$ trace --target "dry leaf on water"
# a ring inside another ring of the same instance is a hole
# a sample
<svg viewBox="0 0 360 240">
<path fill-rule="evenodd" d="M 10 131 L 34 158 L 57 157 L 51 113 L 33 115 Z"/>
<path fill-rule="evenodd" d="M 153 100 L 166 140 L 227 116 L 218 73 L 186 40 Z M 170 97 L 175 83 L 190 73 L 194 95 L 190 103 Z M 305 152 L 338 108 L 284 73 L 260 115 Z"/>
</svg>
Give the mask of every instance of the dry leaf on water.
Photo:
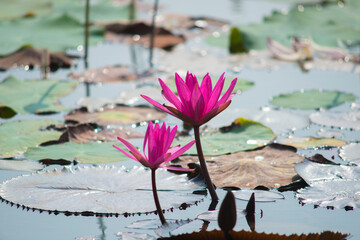
<svg viewBox="0 0 360 240">
<path fill-rule="evenodd" d="M 209 157 L 205 157 L 210 175 L 213 182 L 218 188 L 230 186 L 242 188 L 254 188 L 257 186 L 262 185 L 270 188 L 283 186 L 291 182 L 296 173 L 294 169 L 295 163 L 303 161 L 304 157 L 296 154 L 294 148 L 287 146 L 276 144 L 271 144 L 259 150 L 254 151 L 240 152 L 233 154 Z M 180 158 L 180 162 L 184 167 L 189 163 L 199 162 L 197 156 L 185 156 Z"/>
</svg>

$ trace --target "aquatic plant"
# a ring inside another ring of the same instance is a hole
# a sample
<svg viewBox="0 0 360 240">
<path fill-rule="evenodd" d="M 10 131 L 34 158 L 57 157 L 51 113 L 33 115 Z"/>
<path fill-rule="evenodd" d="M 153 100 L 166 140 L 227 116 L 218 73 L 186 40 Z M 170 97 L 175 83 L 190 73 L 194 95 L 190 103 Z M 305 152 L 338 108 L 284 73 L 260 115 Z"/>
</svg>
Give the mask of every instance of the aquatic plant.
<svg viewBox="0 0 360 240">
<path fill-rule="evenodd" d="M 157 193 L 156 182 L 156 178 L 155 173 L 158 168 L 164 168 L 176 170 L 188 171 L 190 170 L 178 167 L 164 166 L 164 164 L 176 158 L 185 152 L 193 145 L 195 141 L 190 142 L 181 148 L 180 145 L 170 148 L 176 134 L 177 126 L 172 129 L 166 126 L 165 121 L 161 127 L 157 122 L 154 127 L 150 121 L 145 135 L 143 149 L 144 154 L 137 150 L 137 148 L 123 138 L 118 137 L 118 140 L 128 149 L 130 153 L 122 149 L 115 145 L 113 145 L 114 147 L 130 158 L 141 163 L 142 165 L 151 169 L 151 176 L 153 193 L 154 199 L 158 214 L 162 224 L 167 223 L 163 215 Z M 148 153 L 146 156 L 145 151 L 146 145 L 147 145 Z"/>
<path fill-rule="evenodd" d="M 162 105 L 149 97 L 142 95 L 141 96 L 157 108 L 182 120 L 186 123 L 191 125 L 194 129 L 197 150 L 202 172 L 213 201 L 218 201 L 218 197 L 216 193 L 208 172 L 207 169 L 201 145 L 199 127 L 207 122 L 224 110 L 230 105 L 232 97 L 236 94 L 232 92 L 237 82 L 237 78 L 234 79 L 227 90 L 221 98 L 220 97 L 225 81 L 224 73 L 221 75 L 214 88 L 212 86 L 212 82 L 209 73 L 205 75 L 200 85 L 195 75 L 188 72 L 185 81 L 175 72 L 175 80 L 178 96 L 159 78 L 159 82 L 162 88 L 162 93 L 167 103 Z"/>
</svg>

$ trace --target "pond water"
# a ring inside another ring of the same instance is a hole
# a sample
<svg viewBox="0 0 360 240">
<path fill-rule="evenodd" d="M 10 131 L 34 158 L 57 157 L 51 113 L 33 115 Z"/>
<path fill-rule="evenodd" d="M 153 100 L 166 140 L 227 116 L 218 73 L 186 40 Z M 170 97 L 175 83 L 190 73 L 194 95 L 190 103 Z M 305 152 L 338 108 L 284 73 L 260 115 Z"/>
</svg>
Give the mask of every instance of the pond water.
<svg viewBox="0 0 360 240">
<path fill-rule="evenodd" d="M 270 106 L 269 100 L 276 95 L 292 92 L 301 89 L 312 89 L 335 90 L 353 94 L 358 97 L 355 102 L 359 107 L 360 79 L 359 74 L 349 71 L 341 71 L 313 69 L 308 72 L 302 72 L 297 65 L 280 63 L 278 67 L 262 70 L 249 68 L 233 62 L 229 63 L 227 50 L 210 46 L 198 39 L 194 39 L 175 49 L 174 52 L 191 51 L 205 51 L 206 55 L 202 58 L 207 65 L 207 58 L 217 57 L 226 64 L 220 66 L 207 66 L 210 72 L 216 69 L 216 74 L 226 71 L 228 77 L 235 74 L 241 78 L 247 79 L 255 83 L 255 87 L 236 95 L 227 111 L 236 111 L 240 109 L 257 109 Z M 150 219 L 159 220 L 155 214 L 127 217 L 90 217 L 57 215 L 24 210 L 4 203 L 0 203 L 0 240 L 35 239 L 132 239 L 120 237 L 123 232 L 145 233 L 157 238 L 156 233 L 151 229 L 132 229 L 127 227 L 135 221 Z M 290 191 L 282 193 L 285 199 L 274 202 L 256 203 L 256 232 L 287 234 L 318 233 L 326 230 L 350 234 L 349 239 L 360 239 L 359 216 L 358 209 L 347 211 L 340 209 L 331 210 L 324 208 L 316 208 L 312 205 L 301 205 L 294 192 Z M 220 9 L 218 1 L 214 0 L 178 1 L 160 1 L 161 7 L 158 14 L 171 13 L 178 13 L 201 16 L 209 16 L 228 21 L 233 24 L 242 24 L 262 21 L 263 16 L 275 9 L 282 10 L 287 9 L 290 5 L 284 1 L 270 1 L 234 0 L 222 1 Z M 89 68 L 118 64 L 133 66 L 130 49 L 127 44 L 105 43 L 90 47 L 89 62 Z M 193 221 L 172 231 L 173 235 L 197 231 L 219 229 L 216 221 L 208 223 L 196 219 L 197 215 L 207 211 L 211 201 L 210 196 L 206 196 L 203 201 L 185 210 L 174 209 L 174 211 L 165 213 L 165 219 L 189 219 Z M 116 98 L 120 93 L 134 88 L 135 83 L 111 83 L 99 85 L 90 85 L 91 97 L 98 98 L 104 97 L 109 98 Z M 154 78 L 165 75 L 157 69 L 186 70 L 177 66 L 189 65 L 186 69 L 196 73 L 201 70 L 194 68 L 193 64 L 181 62 L 175 53 L 172 64 L 164 62 L 162 58 L 169 53 L 161 51 L 155 51 L 155 69 Z M 314 124 L 308 127 L 280 133 L 278 139 L 284 138 L 290 135 L 301 137 L 306 136 L 320 137 L 316 133 L 321 129 L 330 130 L 330 127 L 322 127 Z M 38 69 L 27 71 L 20 69 L 12 69 L 5 72 L 0 72 L 0 81 L 10 74 L 23 79 L 37 78 L 42 75 Z M 75 108 L 77 100 L 85 96 L 86 89 L 84 85 L 79 85 L 72 93 L 61 99 L 61 103 L 67 107 Z M 138 71 L 146 70 L 148 66 L 147 62 L 148 54 L 147 50 L 139 45 L 135 47 L 139 59 L 137 66 Z M 63 120 L 63 114 L 56 114 L 47 116 L 19 115 L 9 120 L 0 119 L 0 123 L 22 119 L 48 119 Z M 66 79 L 68 74 L 73 71 L 82 72 L 84 68 L 80 60 L 77 67 L 69 70 L 60 70 L 51 74 L 51 78 Z M 351 131 L 343 129 L 342 139 L 348 142 L 360 142 L 360 131 Z M 20 175 L 30 173 L 20 171 L 0 170 L 0 183 Z M 239 218 L 234 230 L 250 230 L 245 218 Z M 346 103 L 330 110 L 334 112 L 346 112 L 351 110 L 351 103 Z M 287 110 L 287 112 L 301 116 L 307 116 L 314 111 L 304 110 Z M 131 167 L 138 164 L 131 161 L 108 164 L 110 165 Z M 165 119 L 168 125 L 182 125 L 180 121 L 169 116 Z M 232 119 L 216 118 L 209 123 L 216 125 L 220 121 L 233 121 L 237 116 Z M 246 208 L 247 201 L 236 200 L 237 208 Z M 222 189 L 216 189 L 221 201 L 227 192 Z M 62 168 L 62 166 L 52 166 L 48 168 Z M 142 199 L 133 199 L 140 204 Z M 300 153 L 306 155 L 306 151 Z"/>
</svg>

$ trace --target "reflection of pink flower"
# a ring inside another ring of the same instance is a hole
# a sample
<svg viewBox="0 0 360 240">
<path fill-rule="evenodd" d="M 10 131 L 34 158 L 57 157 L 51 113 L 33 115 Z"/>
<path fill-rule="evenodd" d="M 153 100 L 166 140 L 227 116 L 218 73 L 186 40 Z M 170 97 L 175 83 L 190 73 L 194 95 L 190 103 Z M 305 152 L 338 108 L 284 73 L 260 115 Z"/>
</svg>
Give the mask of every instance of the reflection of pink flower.
<svg viewBox="0 0 360 240">
<path fill-rule="evenodd" d="M 163 105 L 146 96 L 140 95 L 150 103 L 159 109 L 176 117 L 193 126 L 200 126 L 207 122 L 228 107 L 231 102 L 231 100 L 235 93 L 232 93 L 233 90 L 237 81 L 236 77 L 231 83 L 230 86 L 223 96 L 219 99 L 223 88 L 225 79 L 223 73 L 220 77 L 213 90 L 212 83 L 209 74 L 206 74 L 200 86 L 195 75 L 188 72 L 185 81 L 175 72 L 175 81 L 179 98 L 176 96 L 164 82 L 160 78 L 159 81 L 161 86 L 163 95 L 167 103 Z"/>
<path fill-rule="evenodd" d="M 118 140 L 123 143 L 130 153 L 114 145 L 112 146 L 114 147 L 130 158 L 141 163 L 144 166 L 155 170 L 158 168 L 165 168 L 175 170 L 190 171 L 187 169 L 176 167 L 164 166 L 162 165 L 176 158 L 188 150 L 195 143 L 195 139 L 180 149 L 180 145 L 170 148 L 176 133 L 177 127 L 176 125 L 172 130 L 163 123 L 162 128 L 157 122 L 155 126 L 150 121 L 145 135 L 143 149 L 144 154 L 142 154 L 130 143 L 122 138 L 118 137 Z M 148 155 L 145 154 L 145 150 L 146 144 L 148 149 Z"/>
</svg>

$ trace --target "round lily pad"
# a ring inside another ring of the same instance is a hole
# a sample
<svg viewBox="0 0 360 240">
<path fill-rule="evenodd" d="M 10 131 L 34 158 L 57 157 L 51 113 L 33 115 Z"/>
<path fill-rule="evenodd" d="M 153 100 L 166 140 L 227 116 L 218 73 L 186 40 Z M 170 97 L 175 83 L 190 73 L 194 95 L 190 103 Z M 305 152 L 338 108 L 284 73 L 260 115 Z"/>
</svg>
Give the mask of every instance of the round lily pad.
<svg viewBox="0 0 360 240">
<path fill-rule="evenodd" d="M 60 105 L 58 101 L 60 98 L 70 93 L 79 83 L 74 81 L 70 82 L 69 81 L 51 80 L 50 79 L 44 80 L 32 80 L 22 81 L 12 76 L 8 76 L 4 81 L 0 83 L 0 105 L 4 105 L 10 107 L 18 113 L 32 113 L 55 112 L 70 110 Z"/>
<path fill-rule="evenodd" d="M 335 180 L 331 181 L 324 181 L 312 183 L 310 187 L 298 190 L 296 197 L 300 199 L 301 203 L 308 204 L 313 204 L 322 207 L 327 207 L 341 209 L 341 208 L 350 209 L 360 208 L 360 201 L 359 197 L 360 185 L 360 180 Z"/>
<path fill-rule="evenodd" d="M 82 163 L 87 163 L 96 164 L 114 162 L 127 160 L 130 159 L 123 154 L 119 154 L 119 151 L 111 146 L 116 142 L 103 142 L 105 143 L 95 142 L 80 143 L 72 142 L 66 142 L 66 143 L 54 145 L 43 147 L 31 147 L 25 152 L 25 156 L 32 160 L 53 159 L 51 160 L 64 159 L 70 161 L 75 160 Z"/>
<path fill-rule="evenodd" d="M 351 129 L 360 130 L 360 111 L 356 111 L 352 112 L 343 112 L 339 113 L 329 112 L 320 112 L 312 113 L 309 117 L 312 122 L 320 125 L 327 126 L 343 128 Z"/>
<path fill-rule="evenodd" d="M 211 156 L 205 157 L 205 159 L 209 173 L 214 184 L 218 187 L 229 187 L 250 188 L 254 188 L 260 185 L 271 188 L 278 187 L 289 184 L 296 173 L 294 169 L 295 163 L 303 161 L 305 158 L 295 153 L 292 147 L 283 146 L 274 144 L 267 146 L 262 149 L 253 151 L 240 152 L 232 154 L 217 156 Z M 182 156 L 176 164 L 180 164 L 184 167 L 186 167 L 188 163 L 198 163 L 198 156 Z M 251 193 L 247 198 L 248 200 Z"/>
<path fill-rule="evenodd" d="M 310 90 L 299 90 L 301 91 L 296 91 L 292 93 L 286 94 L 282 94 L 271 99 L 270 103 L 276 106 L 285 108 L 289 108 L 305 110 L 320 109 L 320 108 L 327 109 L 340 105 L 346 102 L 355 100 L 355 96 L 350 93 L 345 93 L 338 91 L 332 91 Z"/>
<path fill-rule="evenodd" d="M 114 107 L 110 106 L 106 107 L 101 111 L 90 112 L 79 109 L 74 111 L 70 113 L 66 116 L 66 120 L 73 120 L 82 123 L 86 123 L 91 122 L 96 123 L 103 126 L 110 125 L 132 124 L 141 122 L 146 121 L 151 121 L 166 118 L 166 113 L 161 112 L 153 108 L 145 107 L 131 107 L 118 105 Z"/>
<path fill-rule="evenodd" d="M 290 138 L 286 138 L 277 140 L 278 143 L 292 146 L 296 148 L 310 148 L 328 146 L 336 146 L 340 147 L 346 144 L 346 142 L 345 141 L 333 138 L 325 138 L 305 137 L 288 137 Z"/>
<path fill-rule="evenodd" d="M 47 171 L 38 172 L 34 174 L 21 176 L 7 181 L 0 185 L 0 197 L 10 202 L 31 208 L 68 213 L 82 213 L 87 215 L 104 214 L 117 214 L 140 213 L 152 212 L 156 210 L 153 198 L 151 183 L 151 175 L 150 170 L 136 167 L 129 169 L 122 167 L 97 166 L 97 167 L 81 167 L 74 168 L 70 167 L 66 167 L 61 170 Z M 184 203 L 191 205 L 202 199 L 203 195 L 192 194 L 193 190 L 203 189 L 194 183 L 189 181 L 186 176 L 174 174 L 159 168 L 156 172 L 157 186 L 159 198 L 163 209 L 178 208 Z"/>
<path fill-rule="evenodd" d="M 351 143 L 344 146 L 340 149 L 340 155 L 342 159 L 352 162 L 356 164 L 360 164 L 360 143 Z"/>
<path fill-rule="evenodd" d="M 277 136 L 271 130 L 260 123 L 243 118 L 238 118 L 233 124 L 226 129 L 221 131 L 219 130 L 210 130 L 206 132 L 201 135 L 201 142 L 204 155 L 212 156 L 216 155 L 220 155 L 253 149 L 260 147 L 265 145 Z M 182 137 L 178 141 L 174 141 L 173 145 L 183 144 L 193 140 L 193 138 L 187 137 Z M 192 155 L 197 155 L 196 145 L 194 145 L 185 153 Z"/>
<path fill-rule="evenodd" d="M 10 157 L 24 152 L 29 147 L 37 146 L 43 142 L 54 140 L 58 139 L 61 134 L 61 132 L 45 130 L 41 130 L 51 124 L 58 124 L 59 122 L 48 120 L 29 120 L 25 121 L 18 121 L 6 122 L 0 125 L 0 157 Z"/>
</svg>

